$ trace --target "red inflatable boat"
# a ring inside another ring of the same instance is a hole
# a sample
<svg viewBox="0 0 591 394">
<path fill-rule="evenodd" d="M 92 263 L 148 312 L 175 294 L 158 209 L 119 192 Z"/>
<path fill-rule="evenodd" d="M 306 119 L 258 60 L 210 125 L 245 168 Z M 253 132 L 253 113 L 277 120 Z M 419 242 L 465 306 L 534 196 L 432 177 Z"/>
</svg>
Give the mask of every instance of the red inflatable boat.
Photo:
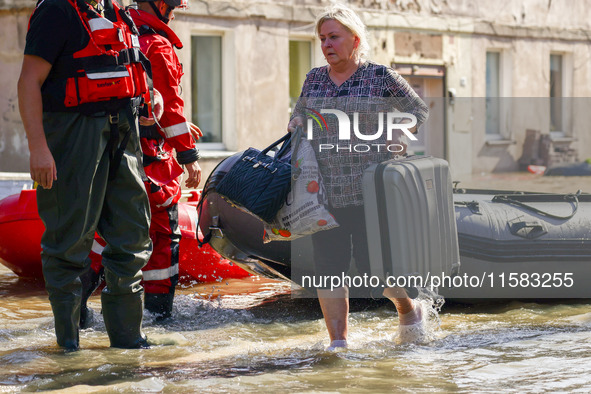
<svg viewBox="0 0 591 394">
<path fill-rule="evenodd" d="M 36 278 L 42 278 L 40 241 L 44 230 L 44 226 L 38 214 L 35 190 L 24 190 L 19 194 L 12 195 L 0 200 L 0 262 L 21 277 Z M 242 278 L 250 275 L 249 273 L 221 256 L 208 245 L 199 248 L 197 236 L 202 240 L 202 235 L 197 225 L 198 220 L 196 206 L 200 196 L 198 192 L 192 192 L 188 202 L 179 203 L 179 224 L 182 235 L 180 244 L 179 279 L 181 283 L 190 284 L 194 282 L 213 282 L 228 278 Z M 100 261 L 100 252 L 104 243 L 100 237 L 96 236 L 91 256 L 93 263 Z"/>
</svg>

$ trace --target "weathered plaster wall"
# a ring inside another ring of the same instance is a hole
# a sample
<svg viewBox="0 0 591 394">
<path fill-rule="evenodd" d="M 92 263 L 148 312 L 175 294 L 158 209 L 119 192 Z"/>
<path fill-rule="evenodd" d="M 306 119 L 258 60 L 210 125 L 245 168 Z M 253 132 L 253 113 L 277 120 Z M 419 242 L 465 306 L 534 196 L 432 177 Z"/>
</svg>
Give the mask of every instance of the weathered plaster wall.
<svg viewBox="0 0 591 394">
<path fill-rule="evenodd" d="M 28 149 L 23 126 L 18 110 L 17 95 L 17 81 L 21 65 L 29 14 L 28 10 L 3 11 L 1 7 L 6 6 L 6 2 L 0 4 L 0 68 L 1 72 L 0 81 L 0 172 L 15 172 L 28 171 Z"/>
<path fill-rule="evenodd" d="M 519 169 L 518 159 L 523 155 L 526 130 L 537 130 L 544 134 L 549 133 L 550 118 L 549 111 L 549 59 L 551 53 L 560 53 L 567 58 L 565 72 L 572 75 L 565 82 L 565 115 L 567 119 L 565 129 L 567 136 L 576 139 L 568 145 L 576 149 L 581 160 L 591 157 L 589 125 L 591 125 L 591 114 L 584 107 L 590 101 L 586 98 L 591 96 L 591 88 L 588 83 L 589 65 L 585 59 L 589 59 L 591 48 L 588 43 L 580 40 L 568 41 L 532 36 L 517 40 L 480 35 L 472 35 L 470 39 L 472 46 L 471 56 L 473 109 L 471 126 L 472 142 L 472 172 L 509 171 Z M 509 85 L 501 93 L 501 105 L 510 108 L 507 118 L 502 124 L 504 136 L 513 143 L 502 145 L 492 145 L 488 143 L 485 133 L 485 114 L 484 110 L 485 82 L 485 56 L 487 50 L 501 50 L 504 57 L 508 57 L 509 64 L 505 68 L 503 78 L 509 81 Z"/>
<path fill-rule="evenodd" d="M 285 22 L 253 18 L 242 19 L 204 18 L 178 14 L 173 26 L 186 46 L 178 52 L 181 62 L 186 65 L 182 83 L 186 114 L 192 114 L 191 91 L 191 55 L 190 44 L 192 35 L 206 32 L 210 34 L 221 34 L 223 42 L 223 99 L 225 104 L 223 114 L 223 141 L 226 148 L 230 153 L 252 146 L 262 148 L 277 139 L 285 132 L 289 117 L 289 62 L 287 26 Z M 219 155 L 201 148 L 203 160 L 199 161 L 206 176 L 225 155 Z"/>
<path fill-rule="evenodd" d="M 443 65 L 446 69 L 446 91 L 452 89 L 457 97 L 447 108 L 447 151 L 454 173 L 500 170 L 514 170 L 523 148 L 524 129 L 533 128 L 548 132 L 548 112 L 533 100 L 518 100 L 511 103 L 514 107 L 508 119 L 510 137 L 517 143 L 504 146 L 487 146 L 482 121 L 486 48 L 498 49 L 509 55 L 511 82 L 504 95 L 541 99 L 548 96 L 548 56 L 553 50 L 572 56 L 573 74 L 570 89 L 573 97 L 577 97 L 572 126 L 581 158 L 591 157 L 590 111 L 586 97 L 591 97 L 591 47 L 588 42 L 591 25 L 591 0 L 528 0 L 503 2 L 486 0 L 352 0 L 369 28 L 373 60 L 383 64 L 402 63 Z M 187 105 L 186 113 L 191 114 L 190 36 L 205 32 L 221 34 L 224 40 L 224 144 L 231 152 L 251 146 L 264 146 L 282 134 L 288 119 L 288 44 L 290 37 L 313 37 L 313 19 L 327 2 L 316 0 L 192 0 L 189 11 L 179 12 L 173 26 L 187 46 L 178 53 L 185 66 L 183 92 Z M 0 115 L 0 171 L 28 171 L 26 142 L 16 106 L 16 81 L 19 73 L 27 21 L 36 0 L 0 0 Z M 211 154 L 212 159 L 201 161 L 206 173 L 223 156 Z M 314 45 L 314 65 L 324 64 L 317 40 Z"/>
</svg>

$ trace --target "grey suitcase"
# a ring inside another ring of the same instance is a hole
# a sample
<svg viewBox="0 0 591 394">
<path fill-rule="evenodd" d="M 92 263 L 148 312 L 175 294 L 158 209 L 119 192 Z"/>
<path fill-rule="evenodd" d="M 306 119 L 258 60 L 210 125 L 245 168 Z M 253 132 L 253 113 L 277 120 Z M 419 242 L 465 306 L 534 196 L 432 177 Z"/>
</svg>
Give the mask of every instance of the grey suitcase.
<svg viewBox="0 0 591 394">
<path fill-rule="evenodd" d="M 428 276 L 456 275 L 459 271 L 459 250 L 453 202 L 452 184 L 448 164 L 445 160 L 428 156 L 415 156 L 398 160 L 392 160 L 372 166 L 365 170 L 363 177 L 363 191 L 371 270 L 372 275 L 379 277 L 386 282 L 388 276 L 402 276 L 417 275 L 429 282 Z M 428 287 L 428 283 L 421 287 Z"/>
</svg>

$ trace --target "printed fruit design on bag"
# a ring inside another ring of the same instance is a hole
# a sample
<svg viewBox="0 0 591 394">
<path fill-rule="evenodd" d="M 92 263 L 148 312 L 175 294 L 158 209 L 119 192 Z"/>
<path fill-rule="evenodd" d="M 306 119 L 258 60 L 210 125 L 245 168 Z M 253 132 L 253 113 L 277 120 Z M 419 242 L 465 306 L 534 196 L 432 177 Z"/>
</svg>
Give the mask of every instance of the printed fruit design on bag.
<svg viewBox="0 0 591 394">
<path fill-rule="evenodd" d="M 328 224 L 327 220 L 321 219 L 317 221 L 317 225 L 322 227 L 323 226 L 327 225 Z"/>
<path fill-rule="evenodd" d="M 303 161 L 303 158 L 301 158 L 297 160 L 295 164 L 295 168 L 300 168 Z"/>
<path fill-rule="evenodd" d="M 319 189 L 319 185 L 317 181 L 310 181 L 307 185 L 306 190 L 310 193 L 318 193 Z"/>
<path fill-rule="evenodd" d="M 273 228 L 272 231 L 275 235 L 279 235 L 286 238 L 291 236 L 291 232 L 285 229 L 281 229 Z"/>
</svg>

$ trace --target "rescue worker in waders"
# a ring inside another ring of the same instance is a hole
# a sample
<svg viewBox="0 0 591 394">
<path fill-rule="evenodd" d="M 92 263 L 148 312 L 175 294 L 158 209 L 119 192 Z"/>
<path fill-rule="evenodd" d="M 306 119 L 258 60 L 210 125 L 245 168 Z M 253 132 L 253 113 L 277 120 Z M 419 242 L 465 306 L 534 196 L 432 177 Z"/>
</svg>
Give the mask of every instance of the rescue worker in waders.
<svg viewBox="0 0 591 394">
<path fill-rule="evenodd" d="M 148 179 L 145 185 L 149 195 L 152 218 L 150 234 L 154 247 L 152 255 L 147 265 L 143 270 L 145 294 L 145 308 L 156 316 L 156 320 L 164 320 L 171 317 L 175 287 L 178 281 L 179 265 L 179 244 L 181 237 L 178 221 L 178 202 L 181 196 L 180 176 L 183 172 L 182 165 L 187 169 L 186 188 L 197 188 L 201 179 L 201 169 L 197 161 L 199 157 L 195 142 L 202 134 L 197 126 L 187 121 L 183 113 L 184 103 L 180 95 L 180 81 L 183 74 L 181 65 L 174 49 L 182 49 L 182 42 L 167 24 L 174 18 L 174 9 L 187 7 L 187 0 L 136 0 L 138 9 L 130 8 L 129 12 L 139 30 L 141 50 L 151 62 L 154 86 L 162 95 L 164 103 L 164 112 L 158 123 L 152 126 L 140 126 L 141 144 L 144 155 L 144 168 Z M 173 148 L 176 153 L 176 160 L 173 154 Z"/>
<path fill-rule="evenodd" d="M 171 318 L 175 288 L 178 281 L 179 247 L 181 235 L 178 225 L 178 202 L 181 196 L 180 175 L 184 172 L 180 165 L 185 165 L 187 170 L 186 187 L 196 188 L 200 182 L 201 170 L 197 161 L 199 157 L 194 141 L 202 135 L 200 129 L 195 125 L 187 121 L 183 113 L 184 103 L 180 95 L 180 81 L 183 71 L 174 48 L 182 48 L 182 42 L 167 24 L 174 18 L 174 8 L 187 8 L 187 0 L 137 0 L 136 8 L 129 8 L 129 12 L 140 32 L 140 47 L 151 63 L 154 88 L 162 94 L 164 101 L 164 112 L 158 123 L 150 127 L 140 126 L 141 144 L 143 155 L 144 168 L 147 178 L 145 185 L 149 195 L 152 218 L 150 234 L 153 244 L 153 251 L 151 259 L 143 270 L 145 294 L 145 308 L 155 316 L 155 321 L 164 321 Z M 87 300 L 102 281 L 101 253 L 104 243 L 96 239 L 91 253 L 92 269 L 82 278 L 84 286 L 82 309 L 80 325 L 87 328 L 92 322 L 92 310 L 85 305 Z M 173 148 L 176 152 L 176 161 L 173 155 Z"/>
<path fill-rule="evenodd" d="M 137 121 L 139 107 L 149 105 L 150 95 L 149 63 L 140 51 L 137 30 L 128 13 L 113 0 L 39 0 L 30 20 L 22 69 L 18 84 L 19 107 L 29 143 L 31 178 L 40 185 L 37 190 L 38 210 L 46 228 L 42 238 L 42 258 L 45 283 L 54 316 L 57 344 L 67 350 L 79 349 L 79 324 L 82 286 L 80 277 L 90 269 L 89 254 L 96 231 L 107 242 L 102 255 L 106 281 L 101 297 L 104 322 L 112 348 L 139 348 L 148 346 L 141 329 L 143 310 L 142 268 L 148 261 L 152 248 L 149 236 L 150 215 L 148 198 L 142 179 L 141 154 Z"/>
</svg>

